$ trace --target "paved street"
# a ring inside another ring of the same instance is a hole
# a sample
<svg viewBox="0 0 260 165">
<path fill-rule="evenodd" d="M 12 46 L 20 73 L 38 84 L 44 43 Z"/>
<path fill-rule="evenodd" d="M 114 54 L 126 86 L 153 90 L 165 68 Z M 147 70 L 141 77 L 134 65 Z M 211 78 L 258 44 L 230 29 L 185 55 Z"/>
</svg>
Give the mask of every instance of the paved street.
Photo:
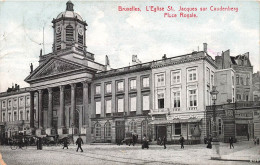
<svg viewBox="0 0 260 165">
<path fill-rule="evenodd" d="M 206 148 L 204 144 L 194 145 L 185 146 L 184 150 L 180 149 L 180 145 L 171 145 L 167 146 L 167 149 L 163 149 L 163 146 L 151 145 L 149 149 L 142 150 L 140 145 L 134 146 L 130 146 L 122 145 L 124 146 L 110 145 L 83 145 L 84 152 L 75 152 L 77 146 L 69 146 L 69 150 L 65 149 L 63 150 L 61 146 L 44 147 L 43 150 L 36 150 L 36 147 L 29 147 L 25 150 L 18 149 L 16 150 L 12 150 L 7 146 L 1 146 L 1 153 L 4 160 L 7 165 L 17 165 L 40 164 L 78 164 L 103 164 L 101 165 L 110 164 L 174 164 L 210 164 L 229 165 L 260 164 L 258 163 L 254 163 L 238 161 L 224 161 L 210 160 L 212 150 Z M 221 157 L 225 159 L 238 159 L 247 160 L 260 158 L 260 146 L 255 146 L 250 142 L 242 142 L 235 144 L 235 149 L 230 149 L 227 143 L 221 143 Z"/>
</svg>

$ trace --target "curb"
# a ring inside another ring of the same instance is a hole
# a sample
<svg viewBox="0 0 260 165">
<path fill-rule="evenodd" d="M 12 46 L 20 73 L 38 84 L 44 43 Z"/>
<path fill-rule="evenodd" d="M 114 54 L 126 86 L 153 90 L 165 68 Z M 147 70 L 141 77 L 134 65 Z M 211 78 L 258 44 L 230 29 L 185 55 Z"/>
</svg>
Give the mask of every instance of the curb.
<svg viewBox="0 0 260 165">
<path fill-rule="evenodd" d="M 249 160 L 235 159 L 229 159 L 215 158 L 211 158 L 211 160 L 225 161 L 235 161 L 248 162 L 256 163 L 260 163 L 260 159 L 253 159 Z"/>
</svg>

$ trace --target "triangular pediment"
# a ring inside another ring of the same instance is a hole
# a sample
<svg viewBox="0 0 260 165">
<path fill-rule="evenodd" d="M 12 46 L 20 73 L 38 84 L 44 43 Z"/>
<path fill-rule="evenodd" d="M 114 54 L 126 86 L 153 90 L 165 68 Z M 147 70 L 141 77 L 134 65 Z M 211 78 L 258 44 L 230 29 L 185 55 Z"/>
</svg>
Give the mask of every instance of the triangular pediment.
<svg viewBox="0 0 260 165">
<path fill-rule="evenodd" d="M 25 80 L 26 81 L 35 80 L 41 78 L 52 76 L 60 75 L 75 71 L 80 70 L 86 68 L 84 65 L 73 62 L 66 59 L 58 58 L 51 58 L 43 64 L 37 67 Z"/>
<path fill-rule="evenodd" d="M 70 64 L 66 62 L 58 60 L 54 60 L 49 66 L 45 68 L 39 73 L 35 76 L 33 77 L 37 78 L 35 77 L 40 77 L 52 75 L 57 74 L 64 72 L 71 71 L 79 68 L 78 66 Z"/>
</svg>

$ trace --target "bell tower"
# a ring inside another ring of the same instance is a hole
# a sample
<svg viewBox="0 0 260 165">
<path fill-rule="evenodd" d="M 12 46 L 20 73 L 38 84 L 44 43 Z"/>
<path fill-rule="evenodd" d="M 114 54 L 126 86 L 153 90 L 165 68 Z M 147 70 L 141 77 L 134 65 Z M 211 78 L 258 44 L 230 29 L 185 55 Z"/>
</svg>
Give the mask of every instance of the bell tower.
<svg viewBox="0 0 260 165">
<path fill-rule="evenodd" d="M 53 22 L 54 35 L 53 52 L 60 52 L 61 50 L 65 50 L 74 49 L 81 54 L 86 55 L 86 45 L 85 41 L 86 37 L 86 27 L 88 26 L 86 22 L 84 21 L 83 20 L 81 16 L 75 12 L 74 11 L 73 6 L 74 8 L 74 4 L 70 1 L 69 0 L 66 4 L 66 10 L 58 15 L 56 19 L 53 19 L 52 24 Z"/>
</svg>

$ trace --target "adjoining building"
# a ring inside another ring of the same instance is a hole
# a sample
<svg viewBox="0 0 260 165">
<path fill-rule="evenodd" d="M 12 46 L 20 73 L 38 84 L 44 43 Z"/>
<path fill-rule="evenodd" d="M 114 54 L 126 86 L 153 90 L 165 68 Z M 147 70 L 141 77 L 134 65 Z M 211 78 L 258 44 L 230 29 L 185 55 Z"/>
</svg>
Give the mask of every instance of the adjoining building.
<svg viewBox="0 0 260 165">
<path fill-rule="evenodd" d="M 32 133 L 30 127 L 30 101 L 29 88 L 19 88 L 19 85 L 15 84 L 16 85 L 11 87 L 13 88 L 8 88 L 7 92 L 4 92 L 0 93 L 0 107 L 1 129 L 1 133 L 0 137 L 3 138 L 8 138 L 19 134 L 17 133 L 30 134 Z M 35 123 L 34 123 L 36 126 L 38 119 L 38 106 L 37 102 L 38 98 L 36 94 L 33 99 L 37 103 L 34 105 L 32 117 L 34 117 Z"/>
<path fill-rule="evenodd" d="M 237 101 L 239 102 L 232 103 L 228 103 L 224 104 L 216 105 L 216 109 L 217 121 L 216 119 L 217 132 L 219 140 L 223 142 L 228 142 L 229 137 L 232 137 L 239 141 L 244 140 L 252 139 L 255 137 L 260 137 L 260 102 L 258 101 Z M 207 128 L 206 132 L 208 137 L 211 133 L 213 128 L 213 113 L 212 106 L 207 106 L 207 111 L 206 115 L 207 121 Z"/>
<path fill-rule="evenodd" d="M 253 82 L 252 80 L 253 86 L 253 100 L 256 101 L 260 101 L 260 73 L 258 70 L 258 72 L 253 74 Z"/>
<path fill-rule="evenodd" d="M 249 57 L 249 52 L 246 53 L 241 55 L 234 56 L 230 56 L 230 50 L 228 50 L 224 52 L 223 51 L 221 56 L 216 56 L 215 58 L 218 69 L 225 69 L 232 68 L 235 72 L 235 78 L 236 86 L 235 90 L 236 96 L 235 100 L 238 101 L 253 101 L 253 90 L 252 81 L 253 67 L 251 64 Z M 229 98 L 227 99 L 231 99 L 233 98 Z"/>
</svg>

